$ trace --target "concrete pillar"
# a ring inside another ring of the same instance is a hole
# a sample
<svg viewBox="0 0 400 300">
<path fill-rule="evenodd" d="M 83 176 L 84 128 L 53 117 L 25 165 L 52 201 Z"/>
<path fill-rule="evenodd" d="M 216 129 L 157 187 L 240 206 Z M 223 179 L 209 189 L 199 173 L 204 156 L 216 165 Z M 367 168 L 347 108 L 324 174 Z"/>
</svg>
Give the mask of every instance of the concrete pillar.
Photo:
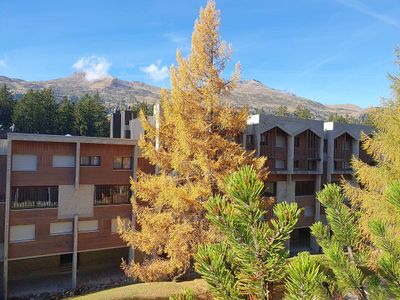
<svg viewBox="0 0 400 300">
<path fill-rule="evenodd" d="M 324 138 L 322 137 L 320 137 L 319 142 L 319 158 L 317 171 L 322 174 L 323 173 L 324 157 Z"/>
<path fill-rule="evenodd" d="M 256 152 L 256 156 L 259 157 L 261 153 L 260 148 L 260 129 L 259 124 L 255 124 L 254 127 L 255 125 L 255 140 Z"/>
<path fill-rule="evenodd" d="M 292 135 L 288 135 L 287 142 L 287 170 L 289 173 L 293 173 L 294 167 L 294 136 Z"/>
<path fill-rule="evenodd" d="M 327 183 L 331 183 L 332 181 L 332 174 L 334 171 L 334 139 L 332 133 L 333 132 L 328 132 L 327 135 L 328 140 L 327 159 Z"/>
<path fill-rule="evenodd" d="M 75 189 L 78 190 L 80 185 L 80 142 L 77 142 L 76 145 L 75 163 Z"/>
<path fill-rule="evenodd" d="M 3 298 L 7 300 L 8 294 L 8 259 L 9 229 L 9 223 L 11 200 L 11 171 L 12 149 L 12 141 L 8 137 L 7 154 L 6 179 L 6 193 L 5 203 L 4 238 L 4 244 L 3 267 Z"/>
<path fill-rule="evenodd" d="M 77 287 L 77 275 L 78 251 L 78 231 L 79 221 L 78 216 L 79 215 L 75 214 L 73 220 L 73 250 L 72 269 L 72 281 L 71 288 L 74 289 Z"/>
<path fill-rule="evenodd" d="M 242 135 L 242 143 L 243 149 L 247 150 L 246 149 L 247 145 L 246 146 L 247 137 L 246 130 L 245 130 Z"/>
<path fill-rule="evenodd" d="M 113 135 L 114 119 L 114 113 L 111 113 L 110 124 L 110 138 L 111 138 L 115 137 Z"/>
<path fill-rule="evenodd" d="M 125 127 L 126 129 L 125 122 L 125 110 L 121 110 L 121 138 L 124 139 L 125 139 Z"/>
</svg>

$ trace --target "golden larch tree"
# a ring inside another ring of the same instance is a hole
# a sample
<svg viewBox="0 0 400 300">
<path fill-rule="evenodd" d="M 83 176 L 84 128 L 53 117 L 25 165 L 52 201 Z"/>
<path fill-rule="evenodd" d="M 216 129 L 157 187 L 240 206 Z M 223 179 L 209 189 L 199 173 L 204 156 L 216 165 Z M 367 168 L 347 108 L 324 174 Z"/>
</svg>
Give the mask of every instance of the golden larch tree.
<svg viewBox="0 0 400 300">
<path fill-rule="evenodd" d="M 161 91 L 160 111 L 155 115 L 157 125 L 151 124 L 142 113 L 140 117 L 145 133 L 139 143 L 143 156 L 159 168 L 157 174 L 145 174 L 139 172 L 137 182 L 131 181 L 134 196 L 131 201 L 136 219 L 136 226 L 131 226 L 126 229 L 120 227 L 120 235 L 128 245 L 145 254 L 145 261 L 139 262 L 122 263 L 127 275 L 143 281 L 169 280 L 185 274 L 193 264 L 193 257 L 199 244 L 215 240 L 218 236 L 205 218 L 204 203 L 212 196 L 223 192 L 225 178 L 243 165 L 252 165 L 261 178 L 264 174 L 265 159 L 254 158 L 252 154 L 246 153 L 236 139 L 245 130 L 248 117 L 247 109 L 233 108 L 227 104 L 226 98 L 235 86 L 239 76 L 239 66 L 236 65 L 234 73 L 230 80 L 224 80 L 221 75 L 231 55 L 231 47 L 221 40 L 219 32 L 220 18 L 214 2 L 210 0 L 205 8 L 200 10 L 200 18 L 195 21 L 191 52 L 186 59 L 177 50 L 177 66 L 170 69 L 171 91 Z"/>
</svg>

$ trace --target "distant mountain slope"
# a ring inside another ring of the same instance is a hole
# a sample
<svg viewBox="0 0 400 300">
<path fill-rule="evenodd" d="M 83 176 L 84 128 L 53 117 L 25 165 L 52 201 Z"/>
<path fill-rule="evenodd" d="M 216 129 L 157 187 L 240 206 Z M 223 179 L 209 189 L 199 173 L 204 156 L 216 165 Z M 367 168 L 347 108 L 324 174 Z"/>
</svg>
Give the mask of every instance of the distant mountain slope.
<svg viewBox="0 0 400 300">
<path fill-rule="evenodd" d="M 18 95 L 22 94 L 31 89 L 52 88 L 56 96 L 60 98 L 64 96 L 75 98 L 79 97 L 87 93 L 92 94 L 98 92 L 108 108 L 112 108 L 116 106 L 127 106 L 135 102 L 145 102 L 151 104 L 155 103 L 159 98 L 160 88 L 140 82 L 135 81 L 131 82 L 118 79 L 114 77 L 108 77 L 100 80 L 92 81 L 87 81 L 84 73 L 75 73 L 71 76 L 47 81 L 32 81 L 32 82 L 0 76 L 0 85 L 6 84 L 10 87 L 12 91 Z M 252 110 L 263 110 L 266 112 L 271 112 L 281 105 L 286 105 L 289 110 L 293 110 L 299 105 L 306 107 L 315 115 L 319 118 L 323 118 L 332 113 L 347 114 L 353 116 L 359 115 L 362 111 L 360 107 L 351 104 L 335 105 L 326 105 L 289 93 L 270 88 L 255 80 L 240 81 L 237 87 L 229 97 L 228 99 L 234 106 L 247 106 Z"/>
</svg>

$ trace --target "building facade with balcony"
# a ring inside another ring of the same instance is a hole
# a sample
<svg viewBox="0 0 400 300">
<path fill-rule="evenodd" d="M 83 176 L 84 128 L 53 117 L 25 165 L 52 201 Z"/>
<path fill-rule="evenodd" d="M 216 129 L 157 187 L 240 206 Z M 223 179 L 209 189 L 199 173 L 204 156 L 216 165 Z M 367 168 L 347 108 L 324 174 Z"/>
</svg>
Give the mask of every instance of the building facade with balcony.
<svg viewBox="0 0 400 300">
<path fill-rule="evenodd" d="M 117 218 L 124 220 L 132 220 L 130 177 L 136 178 L 137 168 L 153 174 L 154 168 L 138 155 L 136 141 L 128 139 L 120 139 L 9 133 L 7 139 L 0 140 L 0 213 L 3 217 L 0 227 L 1 262 L 3 267 L 3 293 L 7 294 L 9 285 L 13 282 L 38 274 L 70 274 L 73 288 L 79 280 L 79 271 L 93 269 L 95 274 L 96 266 L 109 264 L 118 267 L 122 258 L 131 259 L 135 256 L 117 234 Z"/>
<path fill-rule="evenodd" d="M 299 207 L 303 209 L 299 220 L 288 244 L 293 253 L 304 250 L 319 251 L 318 246 L 311 236 L 309 227 L 316 221 L 325 220 L 324 211 L 315 195 L 326 183 L 338 183 L 342 178 L 354 182 L 350 161 L 353 156 L 359 158 L 369 163 L 370 159 L 362 149 L 360 140 L 363 132 L 368 135 L 372 133 L 373 127 L 360 125 L 307 120 L 269 115 L 253 115 L 248 122 L 248 126 L 241 140 L 245 149 L 255 151 L 256 156 L 266 156 L 268 168 L 270 172 L 266 184 L 269 196 L 274 196 L 277 203 L 284 201 L 298 203 Z"/>
</svg>

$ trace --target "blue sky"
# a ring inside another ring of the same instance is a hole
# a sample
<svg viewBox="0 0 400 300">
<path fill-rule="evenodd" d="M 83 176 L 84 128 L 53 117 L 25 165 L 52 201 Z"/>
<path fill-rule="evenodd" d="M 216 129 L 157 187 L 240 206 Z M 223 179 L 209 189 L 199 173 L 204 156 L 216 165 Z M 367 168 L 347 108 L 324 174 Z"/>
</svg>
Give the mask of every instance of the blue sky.
<svg viewBox="0 0 400 300">
<path fill-rule="evenodd" d="M 227 76 L 232 70 L 234 62 L 240 61 L 242 69 L 242 79 L 256 79 L 268 86 L 287 91 L 327 104 L 352 103 L 365 107 L 379 104 L 380 98 L 390 96 L 388 73 L 398 73 L 393 50 L 400 45 L 400 0 L 279 0 L 241 1 L 218 0 L 216 4 L 221 11 L 222 22 L 221 33 L 225 40 L 232 43 L 233 49 L 232 63 L 226 71 Z M 175 52 L 178 47 L 188 54 L 193 23 L 198 14 L 200 6 L 204 6 L 207 1 L 173 0 L 169 1 L 89 0 L 37 0 L 33 1 L 11 0 L 0 0 L 0 75 L 30 80 L 46 80 L 67 76 L 78 70 L 86 71 L 90 80 L 110 75 L 126 80 L 137 80 L 160 86 L 169 86 L 168 67 L 175 62 Z"/>
</svg>

